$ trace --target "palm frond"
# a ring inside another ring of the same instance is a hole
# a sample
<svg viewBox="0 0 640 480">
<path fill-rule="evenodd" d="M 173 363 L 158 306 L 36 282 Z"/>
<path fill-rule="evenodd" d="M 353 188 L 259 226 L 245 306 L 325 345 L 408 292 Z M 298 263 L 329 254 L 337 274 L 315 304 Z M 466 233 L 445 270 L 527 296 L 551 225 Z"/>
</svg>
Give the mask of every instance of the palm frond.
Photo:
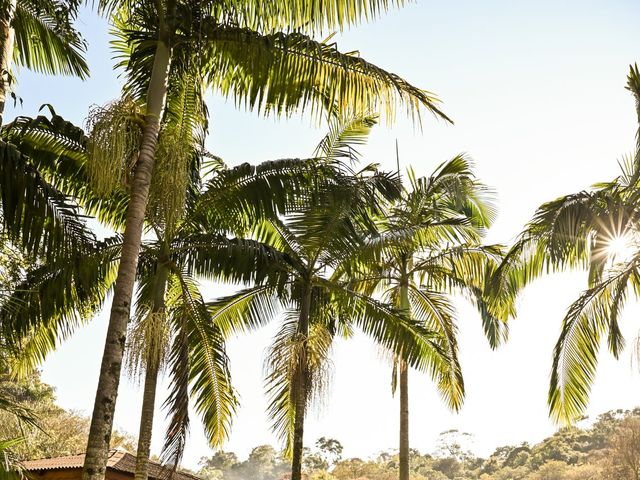
<svg viewBox="0 0 640 480">
<path fill-rule="evenodd" d="M 15 16 L 12 23 L 15 33 L 15 48 L 14 57 L 17 64 L 38 72 L 52 74 L 74 75 L 84 79 L 89 76 L 89 69 L 84 56 L 86 45 L 78 33 L 68 26 L 61 24 L 61 11 L 64 7 L 56 2 L 36 2 L 28 0 L 17 2 Z"/>
<path fill-rule="evenodd" d="M 458 358 L 457 328 L 455 320 L 455 310 L 446 294 L 409 285 L 409 298 L 412 308 L 412 315 L 424 325 L 426 329 L 438 333 L 438 342 L 450 361 L 437 364 L 441 370 L 438 374 L 438 387 L 440 392 L 447 404 L 452 410 L 457 411 L 461 408 L 465 393 L 462 373 Z"/>
<path fill-rule="evenodd" d="M 610 275 L 597 285 L 586 290 L 570 307 L 563 321 L 562 330 L 554 350 L 549 395 L 549 407 L 551 417 L 558 422 L 571 423 L 579 419 L 587 407 L 590 390 L 595 378 L 600 344 L 603 335 L 609 331 L 609 348 L 617 356 L 623 348 L 624 342 L 618 326 L 618 317 L 626 298 L 626 291 L 630 279 L 637 283 L 638 274 L 636 258 L 619 271 Z"/>
<path fill-rule="evenodd" d="M 231 335 L 254 330 L 263 326 L 277 317 L 280 308 L 280 302 L 273 286 L 266 284 L 244 289 L 232 295 L 215 300 L 207 303 L 212 322 L 219 327 L 227 338 Z"/>
<path fill-rule="evenodd" d="M 207 308 L 194 281 L 183 272 L 174 272 L 178 277 L 181 289 L 181 302 L 175 314 L 179 315 L 180 321 L 185 323 L 187 334 L 189 361 L 189 374 L 190 394 L 194 401 L 195 410 L 202 417 L 208 442 L 214 447 L 219 446 L 228 438 L 233 416 L 238 404 L 235 392 L 232 387 L 228 365 L 228 359 L 225 349 L 225 339 L 221 328 L 211 321 Z"/>
<path fill-rule="evenodd" d="M 206 66 L 209 84 L 220 89 L 223 95 L 232 96 L 238 105 L 280 115 L 308 107 L 315 113 L 321 113 L 326 104 L 335 104 L 340 112 L 353 111 L 381 111 L 387 121 L 392 121 L 396 110 L 401 104 L 410 116 L 418 119 L 422 108 L 445 120 L 450 121 L 438 106 L 439 101 L 434 94 L 415 87 L 397 75 L 386 71 L 353 54 L 342 54 L 334 44 L 318 42 L 300 33 L 275 33 L 264 35 L 252 30 L 209 22 L 203 25 L 203 38 L 208 43 Z"/>
<path fill-rule="evenodd" d="M 70 336 L 78 326 L 88 321 L 102 305 L 115 278 L 117 261 L 120 250 L 119 238 L 115 237 L 95 244 L 91 249 L 79 250 L 71 256 L 60 258 L 34 267 L 26 272 L 24 280 L 15 286 L 7 300 L 0 305 L 0 322 L 3 337 L 15 353 L 13 360 L 13 370 L 22 374 L 33 371 L 60 342 Z"/>
<path fill-rule="evenodd" d="M 360 159 L 360 155 L 356 149 L 357 146 L 366 144 L 369 135 L 372 128 L 377 122 L 377 115 L 369 112 L 356 112 L 337 113 L 329 115 L 329 132 L 325 135 L 316 148 L 313 156 L 320 157 L 326 161 L 334 162 L 345 161 L 355 162 Z"/>
<path fill-rule="evenodd" d="M 12 145 L 0 141 L 0 196 L 5 233 L 29 255 L 51 258 L 80 250 L 82 244 L 93 242 L 94 236 L 86 227 L 76 205 L 71 199 L 48 183 L 41 175 L 31 161 Z"/>
</svg>

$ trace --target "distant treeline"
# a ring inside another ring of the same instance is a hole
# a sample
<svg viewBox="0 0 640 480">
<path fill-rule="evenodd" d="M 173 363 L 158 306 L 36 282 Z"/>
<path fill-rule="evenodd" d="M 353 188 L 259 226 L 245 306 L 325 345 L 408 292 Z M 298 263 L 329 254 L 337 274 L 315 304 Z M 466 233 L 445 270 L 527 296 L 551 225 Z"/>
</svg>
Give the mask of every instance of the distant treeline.
<svg viewBox="0 0 640 480">
<path fill-rule="evenodd" d="M 453 430 L 442 433 L 435 452 L 427 455 L 411 449 L 411 480 L 638 480 L 640 476 L 640 407 L 631 411 L 616 410 L 600 415 L 595 422 L 583 421 L 583 426 L 562 429 L 552 436 L 535 445 L 525 443 L 497 448 L 489 458 L 476 457 L 466 446 L 469 434 Z M 22 460 L 73 454 L 84 450 L 90 419 L 76 412 L 65 410 L 56 404 L 54 388 L 40 381 L 38 374 L 19 382 L 13 381 L 5 374 L 0 374 L 0 390 L 14 401 L 22 403 L 36 413 L 46 432 L 17 425 L 10 416 L 0 413 L 0 436 L 10 438 L 19 432 L 26 433 L 25 440 L 19 447 L 18 452 Z M 309 480 L 396 480 L 398 476 L 398 456 L 396 451 L 383 452 L 371 459 L 343 458 L 343 447 L 338 440 L 323 437 L 317 440 L 312 448 L 305 448 L 304 469 Z M 241 461 L 235 453 L 222 451 L 201 459 L 199 474 L 203 480 L 285 480 L 290 473 L 290 464 L 283 453 L 268 445 L 254 447 L 247 459 Z M 130 434 L 116 432 L 112 438 L 112 446 L 119 446 L 134 452 L 136 441 Z"/>
<path fill-rule="evenodd" d="M 412 449 L 410 462 L 411 480 L 640 480 L 640 408 L 632 411 L 611 411 L 601 415 L 591 424 L 586 418 L 583 424 L 590 426 L 566 428 L 560 430 L 552 436 L 535 445 L 525 443 L 497 448 L 489 458 L 478 457 L 463 446 L 468 434 L 454 430 L 442 433 L 436 454 L 424 454 Z M 373 459 L 342 458 L 342 446 L 337 440 L 320 438 L 313 449 L 306 449 L 304 465 L 308 480 L 396 480 L 398 476 L 398 456 L 396 451 L 383 452 Z M 289 464 L 282 454 L 269 445 L 255 447 L 246 460 L 240 461 L 235 453 L 222 451 L 202 459 L 199 474 L 204 480 L 279 480 L 287 478 Z"/>
</svg>

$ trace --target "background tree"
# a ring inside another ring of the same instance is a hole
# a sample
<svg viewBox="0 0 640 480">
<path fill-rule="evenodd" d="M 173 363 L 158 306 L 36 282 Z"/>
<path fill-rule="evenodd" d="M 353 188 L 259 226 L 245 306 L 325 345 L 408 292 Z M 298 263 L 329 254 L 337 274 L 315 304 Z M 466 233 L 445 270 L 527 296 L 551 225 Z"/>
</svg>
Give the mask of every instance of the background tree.
<svg viewBox="0 0 640 480">
<path fill-rule="evenodd" d="M 562 329 L 554 350 L 548 401 L 551 418 L 562 423 L 570 423 L 580 419 L 588 403 L 590 390 L 595 378 L 601 339 L 606 336 L 608 348 L 616 358 L 624 348 L 624 340 L 618 323 L 621 312 L 630 294 L 637 294 L 640 280 L 638 242 L 638 207 L 640 171 L 640 139 L 636 152 L 622 164 L 622 174 L 612 182 L 595 185 L 593 189 L 565 196 L 541 206 L 514 244 L 494 278 L 495 291 L 509 291 L 513 294 L 544 272 L 569 268 L 589 269 L 589 286 L 569 308 L 562 323 Z M 640 73 L 637 66 L 631 66 L 627 86 L 634 96 L 640 123 Z"/>
<path fill-rule="evenodd" d="M 287 451 L 292 453 L 292 480 L 301 479 L 304 423 L 307 408 L 315 395 L 322 391 L 323 377 L 333 335 L 349 335 L 352 328 L 359 327 L 376 341 L 396 352 L 421 369 L 443 360 L 432 347 L 429 333 L 407 321 L 390 308 L 350 288 L 349 284 L 326 274 L 326 270 L 337 270 L 355 254 L 362 245 L 362 233 L 370 227 L 370 215 L 378 210 L 385 196 L 393 195 L 397 188 L 389 177 L 369 168 L 352 174 L 345 166 L 336 166 L 345 172 L 335 179 L 335 184 L 324 186 L 310 196 L 308 205 L 281 219 L 271 219 L 256 224 L 254 237 L 272 248 L 270 267 L 277 275 L 228 297 L 212 303 L 213 319 L 220 324 L 244 322 L 248 327 L 254 328 L 276 318 L 280 311 L 284 311 L 282 326 L 276 336 L 267 361 L 267 389 L 271 399 L 269 412 L 274 420 L 274 429 L 285 442 Z"/>
<path fill-rule="evenodd" d="M 470 160 L 460 155 L 440 165 L 430 177 L 417 178 L 409 171 L 410 188 L 402 192 L 401 198 L 393 203 L 379 222 L 379 231 L 368 240 L 369 244 L 360 255 L 360 264 L 350 268 L 356 270 L 349 275 L 359 287 L 369 294 L 377 290 L 382 294 L 384 300 L 405 311 L 408 316 L 438 335 L 438 346 L 446 353 L 451 362 L 432 374 L 447 405 L 454 410 L 460 408 L 464 395 L 464 385 L 458 358 L 456 318 L 450 295 L 455 292 L 464 294 L 475 302 L 482 316 L 483 326 L 492 347 L 496 347 L 506 336 L 506 320 L 512 309 L 511 304 L 503 299 L 499 309 L 497 300 L 486 301 L 484 281 L 502 260 L 500 246 L 482 247 L 480 242 L 485 230 L 492 222 L 494 211 L 486 188 L 474 177 Z M 409 448 L 408 364 L 399 358 L 394 358 L 392 391 L 399 387 L 400 406 L 399 451 L 399 474 L 401 480 L 408 480 L 410 475 Z"/>
</svg>

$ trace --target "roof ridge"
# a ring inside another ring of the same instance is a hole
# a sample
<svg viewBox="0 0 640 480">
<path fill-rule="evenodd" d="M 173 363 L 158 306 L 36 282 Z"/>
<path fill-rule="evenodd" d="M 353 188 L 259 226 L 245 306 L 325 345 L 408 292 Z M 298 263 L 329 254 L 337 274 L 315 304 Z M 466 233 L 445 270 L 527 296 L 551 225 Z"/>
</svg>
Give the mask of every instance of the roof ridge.
<svg viewBox="0 0 640 480">
<path fill-rule="evenodd" d="M 79 452 L 77 453 L 76 453 L 65 455 L 50 456 L 37 458 L 28 460 L 28 461 L 47 460 L 55 459 L 60 458 L 64 458 L 78 456 L 86 454 L 83 452 Z"/>
</svg>

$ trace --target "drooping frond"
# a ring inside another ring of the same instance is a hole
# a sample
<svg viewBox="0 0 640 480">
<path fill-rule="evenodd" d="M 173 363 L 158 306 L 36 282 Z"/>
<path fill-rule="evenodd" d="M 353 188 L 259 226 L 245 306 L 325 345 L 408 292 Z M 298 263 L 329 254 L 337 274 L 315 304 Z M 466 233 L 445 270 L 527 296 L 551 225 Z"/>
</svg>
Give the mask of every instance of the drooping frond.
<svg viewBox="0 0 640 480">
<path fill-rule="evenodd" d="M 489 245 L 485 246 L 472 244 L 453 247 L 420 258 L 413 268 L 422 284 L 428 288 L 443 292 L 463 294 L 468 300 L 476 304 L 483 323 L 483 328 L 491 347 L 495 349 L 508 339 L 508 327 L 507 320 L 515 315 L 515 304 L 516 296 L 512 294 L 511 289 L 490 290 L 489 285 L 493 274 L 501 264 L 503 257 L 503 248 L 499 245 Z"/>
<path fill-rule="evenodd" d="M 84 56 L 86 45 L 80 36 L 70 25 L 70 17 L 66 11 L 69 6 L 55 0 L 39 1 L 35 0 L 22 0 L 16 3 L 15 16 L 12 23 L 15 33 L 15 44 L 14 59 L 17 64 L 38 72 L 49 74 L 73 75 L 85 79 L 89 74 L 89 69 Z"/>
<path fill-rule="evenodd" d="M 0 196 L 5 233 L 28 254 L 51 258 L 64 255 L 93 240 L 93 236 L 86 227 L 79 213 L 77 205 L 68 197 L 45 180 L 29 158 L 24 155 L 12 145 L 0 141 Z"/>
<path fill-rule="evenodd" d="M 404 106 L 410 116 L 419 118 L 421 109 L 425 109 L 442 119 L 450 121 L 438 106 L 439 101 L 434 94 L 415 87 L 397 75 L 386 71 L 370 63 L 353 53 L 342 54 L 335 45 L 316 41 L 300 33 L 274 33 L 265 35 L 251 30 L 208 22 L 203 25 L 203 37 L 207 45 L 205 65 L 209 83 L 227 96 L 233 97 L 237 104 L 269 113 L 286 114 L 308 107 L 317 114 L 321 113 L 327 103 L 336 105 L 339 112 L 356 111 L 381 111 L 387 121 L 392 121 L 397 108 Z"/>
<path fill-rule="evenodd" d="M 412 315 L 424 325 L 426 329 L 438 333 L 434 340 L 439 343 L 442 349 L 447 355 L 449 361 L 436 364 L 440 369 L 437 383 L 440 392 L 450 409 L 457 411 L 461 408 L 465 393 L 462 373 L 458 358 L 457 327 L 455 321 L 455 310 L 446 294 L 410 285 L 408 293 L 412 308 Z"/>
<path fill-rule="evenodd" d="M 608 333 L 609 350 L 617 357 L 625 344 L 618 325 L 618 318 L 627 296 L 627 289 L 633 284 L 638 286 L 638 261 L 636 257 L 626 265 L 583 293 L 570 307 L 563 321 L 562 330 L 554 350 L 549 397 L 550 416 L 555 420 L 564 423 L 571 423 L 580 418 L 587 407 L 590 390 L 595 378 L 600 344 L 603 335 Z"/>
<path fill-rule="evenodd" d="M 405 359 L 410 365 L 419 370 L 428 372 L 436 376 L 436 365 L 447 360 L 446 354 L 437 343 L 436 339 L 437 333 L 427 329 L 418 322 L 409 318 L 401 311 L 389 305 L 350 289 L 346 286 L 334 282 L 318 279 L 319 285 L 331 295 L 338 315 L 344 318 L 348 318 L 351 323 L 373 339 L 378 344 Z"/>
<path fill-rule="evenodd" d="M 229 435 L 233 416 L 238 404 L 235 392 L 232 388 L 223 332 L 221 328 L 211 321 L 207 308 L 194 281 L 183 272 L 173 272 L 178 278 L 181 290 L 180 302 L 172 314 L 174 323 L 183 323 L 187 335 L 190 395 L 193 399 L 196 412 L 201 416 L 205 429 L 206 436 L 210 444 L 215 447 L 222 445 Z M 172 450 L 167 450 L 164 455 L 170 454 Z"/>
<path fill-rule="evenodd" d="M 3 337 L 9 344 L 14 353 L 12 367 L 16 374 L 25 374 L 37 368 L 51 351 L 72 334 L 78 326 L 88 321 L 101 306 L 115 278 L 116 262 L 119 256 L 119 238 L 97 243 L 90 249 L 80 250 L 73 255 L 49 261 L 28 271 L 23 281 L 15 286 L 9 298 L 0 307 L 0 322 Z"/>
<path fill-rule="evenodd" d="M 248 27 L 266 30 L 298 29 L 303 28 L 310 31 L 319 32 L 336 29 L 342 30 L 348 26 L 375 19 L 391 8 L 396 8 L 405 4 L 405 0 L 335 0 L 319 3 L 312 0 L 297 0 L 293 1 L 271 0 L 262 1 L 258 0 L 245 0 L 241 2 L 229 3 L 237 13 L 239 23 Z"/>
<path fill-rule="evenodd" d="M 189 405 L 190 361 L 189 340 L 189 330 L 186 322 L 172 322 L 173 331 L 171 347 L 167 361 L 170 383 L 168 396 L 162 405 L 167 414 L 169 421 L 165 434 L 161 458 L 164 464 L 170 464 L 177 468 L 185 447 L 190 424 Z M 168 293 L 177 299 L 182 299 L 182 289 L 180 283 L 173 278 Z M 181 303 L 176 301 L 175 308 L 175 315 L 181 317 Z M 174 312 L 170 311 L 173 317 Z"/>
</svg>

